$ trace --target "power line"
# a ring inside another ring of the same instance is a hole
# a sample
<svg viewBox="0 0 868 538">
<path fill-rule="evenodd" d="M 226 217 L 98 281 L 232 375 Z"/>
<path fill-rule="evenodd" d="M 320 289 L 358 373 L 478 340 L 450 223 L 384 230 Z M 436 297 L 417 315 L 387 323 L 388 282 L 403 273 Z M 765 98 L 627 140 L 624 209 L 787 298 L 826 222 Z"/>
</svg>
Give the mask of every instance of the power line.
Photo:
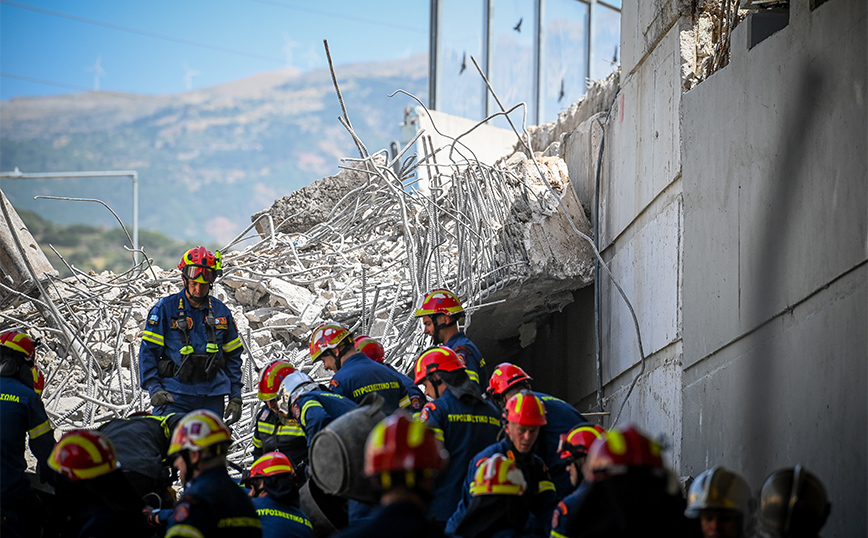
<svg viewBox="0 0 868 538">
<path fill-rule="evenodd" d="M 18 3 L 5 0 L 0 0 L 0 4 L 44 14 L 117 30 L 132 33 L 163 40 L 217 51 L 275 63 L 282 65 L 286 63 L 284 59 L 244 51 L 167 35 L 96 20 Z"/>
<path fill-rule="evenodd" d="M 276 0 L 247 0 L 251 2 L 293 10 L 347 20 L 357 22 L 390 28 L 407 31 L 423 33 L 426 29 L 409 26 L 385 22 L 380 20 L 350 16 L 338 13 L 317 9 L 286 4 Z"/>
<path fill-rule="evenodd" d="M 150 97 L 135 94 L 107 91 L 103 91 L 95 92 L 92 88 L 83 86 L 27 76 L 4 72 L 0 72 L 0 77 L 4 78 L 8 78 L 46 85 L 76 90 L 114 97 L 118 97 L 135 100 L 150 100 Z"/>
</svg>

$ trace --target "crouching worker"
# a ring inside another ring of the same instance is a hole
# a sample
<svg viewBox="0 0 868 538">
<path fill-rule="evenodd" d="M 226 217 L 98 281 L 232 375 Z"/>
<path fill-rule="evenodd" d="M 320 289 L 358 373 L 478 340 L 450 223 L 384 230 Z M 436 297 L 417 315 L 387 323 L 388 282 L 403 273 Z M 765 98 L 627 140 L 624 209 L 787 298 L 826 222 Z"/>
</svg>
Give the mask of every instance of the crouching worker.
<svg viewBox="0 0 868 538">
<path fill-rule="evenodd" d="M 515 538 L 535 535 L 526 531 L 527 521 L 530 514 L 528 503 L 522 497 L 527 489 L 527 484 L 523 473 L 516 465 L 514 461 L 502 454 L 495 454 L 480 463 L 475 472 L 470 490 L 472 500 L 457 526 L 454 534 L 461 538 Z"/>
<path fill-rule="evenodd" d="M 229 477 L 226 467 L 226 457 L 231 441 L 231 433 L 218 416 L 211 411 L 203 409 L 186 414 L 174 430 L 168 454 L 170 458 L 174 457 L 173 465 L 178 469 L 181 481 L 185 486 L 184 494 L 176 504 L 169 521 L 166 537 L 262 537 L 261 523 L 250 500 L 239 486 Z"/>
<path fill-rule="evenodd" d="M 250 475 L 246 482 L 250 489 L 253 504 L 262 524 L 262 538 L 314 538 L 313 525 L 307 516 L 300 508 L 298 479 L 289 458 L 281 452 L 268 452 L 258 459 L 252 464 Z"/>
<path fill-rule="evenodd" d="M 371 478 L 374 487 L 380 494 L 380 506 L 371 519 L 356 527 L 346 529 L 337 535 L 342 538 L 362 537 L 395 538 L 403 537 L 440 538 L 446 536 L 427 520 L 426 511 L 433 497 L 436 476 L 445 468 L 448 455 L 436 438 L 434 432 L 423 423 L 411 418 L 404 413 L 398 413 L 385 419 L 375 426 L 368 437 L 365 448 L 365 474 Z"/>
</svg>

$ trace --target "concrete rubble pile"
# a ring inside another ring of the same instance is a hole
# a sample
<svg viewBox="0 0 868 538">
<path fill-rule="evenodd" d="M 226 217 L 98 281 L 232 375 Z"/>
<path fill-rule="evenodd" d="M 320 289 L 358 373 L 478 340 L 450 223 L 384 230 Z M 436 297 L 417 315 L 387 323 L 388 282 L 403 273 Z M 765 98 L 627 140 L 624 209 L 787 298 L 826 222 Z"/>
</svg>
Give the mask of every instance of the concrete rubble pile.
<svg viewBox="0 0 868 538">
<path fill-rule="evenodd" d="M 540 179 L 537 165 L 517 154 L 497 169 L 474 161 L 438 166 L 429 197 L 413 190 L 415 158 L 406 159 L 400 172 L 379 153 L 366 159 L 347 161 L 340 174 L 306 188 L 315 191 L 319 183 L 340 187 L 318 201 L 326 207 L 315 208 L 310 196 L 291 213 L 286 206 L 299 196 L 278 200 L 273 207 L 253 217 L 260 233 L 240 236 L 231 245 L 254 240 L 247 248 L 224 251 L 224 274 L 211 291 L 233 311 L 244 345 L 244 414 L 233 428 L 238 440 L 233 458 L 240 463 L 247 460 L 253 417 L 260 404 L 255 396 L 259 370 L 275 359 L 284 358 L 316 379 L 328 378 L 320 363 L 311 365 L 306 341 L 315 325 L 333 320 L 380 339 L 387 350 L 387 361 L 406 372 L 418 352 L 426 345 L 412 313 L 415 300 L 429 288 L 450 287 L 464 299 L 470 318 L 490 301 L 493 293 L 520 289 L 522 282 L 548 274 L 557 280 L 591 282 L 593 265 L 579 254 L 581 240 L 574 235 L 549 187 Z M 146 266 L 139 274 L 84 273 L 62 280 L 46 274 L 42 284 L 49 298 L 35 299 L 20 293 L 12 307 L 0 313 L 1 328 L 21 328 L 43 341 L 37 360 L 47 379 L 43 398 L 49 415 L 60 430 L 91 426 L 139 410 L 149 410 L 148 395 L 138 387 L 138 350 L 147 313 L 159 298 L 181 290 L 179 271 Z M 585 231 L 589 226 L 569 181 L 565 163 L 556 157 L 538 157 L 539 168 Z"/>
</svg>

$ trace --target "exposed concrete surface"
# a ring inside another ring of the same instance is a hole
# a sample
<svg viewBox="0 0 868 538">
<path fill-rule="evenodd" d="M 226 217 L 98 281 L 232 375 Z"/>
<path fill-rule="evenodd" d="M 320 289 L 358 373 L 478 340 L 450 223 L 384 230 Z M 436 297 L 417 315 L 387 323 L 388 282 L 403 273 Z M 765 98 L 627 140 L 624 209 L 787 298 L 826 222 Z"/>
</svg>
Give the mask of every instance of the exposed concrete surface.
<svg viewBox="0 0 868 538">
<path fill-rule="evenodd" d="M 4 194 L 0 190 L 0 203 L 4 205 L 4 210 L 0 212 L 0 283 L 7 288 L 0 287 L 0 306 L 15 299 L 16 292 L 26 295 L 38 294 L 37 286 L 28 268 L 28 263 L 38 278 L 58 275 L 34 239 L 16 211 L 8 201 Z M 24 250 L 23 254 L 15 242 L 16 237 Z M 11 229 L 8 222 L 12 223 Z"/>
</svg>

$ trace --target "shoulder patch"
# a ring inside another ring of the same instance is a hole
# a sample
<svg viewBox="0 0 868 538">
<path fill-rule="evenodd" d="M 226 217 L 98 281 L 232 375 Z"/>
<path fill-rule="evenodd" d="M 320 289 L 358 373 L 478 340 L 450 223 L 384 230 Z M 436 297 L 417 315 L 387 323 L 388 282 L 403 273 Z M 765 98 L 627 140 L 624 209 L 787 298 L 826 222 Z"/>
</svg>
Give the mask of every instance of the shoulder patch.
<svg viewBox="0 0 868 538">
<path fill-rule="evenodd" d="M 148 324 L 150 325 L 154 325 L 158 324 L 159 320 L 159 316 L 155 313 L 152 313 L 148 319 Z"/>
<path fill-rule="evenodd" d="M 420 419 L 424 422 L 428 420 L 430 412 L 436 410 L 436 405 L 431 402 L 425 404 L 422 408 L 420 415 Z"/>
<path fill-rule="evenodd" d="M 258 420 L 267 420 L 270 415 L 271 412 L 269 408 L 265 406 L 260 412 L 258 416 Z"/>
<path fill-rule="evenodd" d="M 172 515 L 172 519 L 176 522 L 182 522 L 187 520 L 189 516 L 190 506 L 190 502 L 184 501 L 178 503 L 175 507 Z"/>
<path fill-rule="evenodd" d="M 330 387 L 337 387 L 339 386 L 339 382 L 333 378 L 332 378 L 329 384 Z"/>
<path fill-rule="evenodd" d="M 555 509 L 552 514 L 551 529 L 558 529 L 560 521 L 560 508 L 563 503 L 559 503 L 559 505 Z"/>
<path fill-rule="evenodd" d="M 298 403 L 295 403 L 292 407 L 292 413 L 296 420 L 300 420 L 301 411 L 300 407 Z"/>
</svg>

